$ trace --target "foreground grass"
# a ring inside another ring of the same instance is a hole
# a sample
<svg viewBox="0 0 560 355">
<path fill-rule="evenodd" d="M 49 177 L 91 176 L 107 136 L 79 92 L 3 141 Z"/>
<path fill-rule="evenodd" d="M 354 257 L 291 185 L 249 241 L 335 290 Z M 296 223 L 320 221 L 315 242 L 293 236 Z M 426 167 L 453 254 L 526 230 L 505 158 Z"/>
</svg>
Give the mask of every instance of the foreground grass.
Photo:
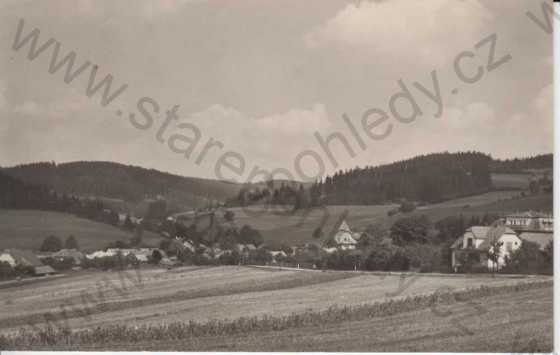
<svg viewBox="0 0 560 355">
<path fill-rule="evenodd" d="M 489 317 L 490 321 L 494 319 L 489 312 L 492 308 L 476 307 L 475 298 L 495 297 L 498 303 L 515 293 L 532 292 L 550 293 L 552 280 L 493 287 L 483 286 L 476 288 L 452 292 L 439 292 L 376 303 L 353 306 L 332 307 L 323 311 L 313 311 L 298 313 L 283 317 L 268 316 L 236 319 L 231 321 L 189 322 L 178 322 L 162 325 L 150 325 L 133 327 L 124 325 L 107 326 L 73 332 L 69 329 L 48 327 L 41 330 L 30 331 L 23 329 L 16 335 L 0 336 L 0 348 L 8 350 L 92 349 L 101 350 L 162 349 L 171 346 L 176 350 L 187 350 L 217 349 L 221 347 L 216 340 L 231 340 L 240 337 L 247 341 L 243 343 L 226 345 L 227 350 L 276 350 L 283 349 L 301 350 L 319 342 L 315 342 L 295 337 L 283 338 L 280 333 L 298 330 L 321 329 L 332 325 L 331 332 L 341 334 L 351 334 L 354 330 L 344 327 L 349 322 L 360 322 L 403 314 L 412 314 L 423 310 L 442 319 L 447 318 L 452 313 L 449 309 L 465 312 L 465 306 L 470 307 L 470 314 L 478 310 L 480 316 Z M 448 326 L 440 335 L 448 340 L 444 349 L 457 351 L 449 341 L 459 331 L 471 335 L 472 331 L 466 326 L 460 323 L 454 323 L 457 329 Z M 404 323 L 410 326 L 424 322 L 426 317 L 419 313 Z M 379 348 L 404 350 L 395 340 L 380 344 Z M 547 352 L 551 345 L 547 338 L 537 340 L 537 345 Z M 545 324 L 541 333 L 551 332 L 553 327 Z M 363 350 L 377 350 L 360 341 Z M 276 339 L 289 339 L 288 343 L 280 343 L 273 346 Z M 312 349 L 332 350 L 333 346 L 314 347 Z M 261 342 L 262 337 L 272 339 L 272 343 Z M 511 351 L 509 347 L 501 351 Z M 514 333 L 509 339 L 515 339 Z M 390 328 L 381 328 L 386 331 Z M 435 349 L 425 348 L 431 351 Z"/>
</svg>

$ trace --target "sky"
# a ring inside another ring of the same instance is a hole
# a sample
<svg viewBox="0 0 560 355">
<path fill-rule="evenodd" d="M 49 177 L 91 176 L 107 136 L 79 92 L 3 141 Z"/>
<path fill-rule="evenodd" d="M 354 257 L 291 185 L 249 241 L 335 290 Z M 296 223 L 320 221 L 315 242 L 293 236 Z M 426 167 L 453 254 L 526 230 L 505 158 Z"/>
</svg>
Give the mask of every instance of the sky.
<svg viewBox="0 0 560 355">
<path fill-rule="evenodd" d="M 520 157 L 553 152 L 552 84 L 553 80 L 552 37 L 525 14 L 529 11 L 545 23 L 540 1 L 426 0 L 345 1 L 339 0 L 258 0 L 214 1 L 208 0 L 112 1 L 98 0 L 0 1 L 0 167 L 40 161 L 63 162 L 89 160 L 114 161 L 188 176 L 231 179 L 237 181 L 258 180 L 256 172 L 263 169 L 277 173 L 279 178 L 312 179 L 341 169 L 377 165 L 432 152 L 477 150 L 499 158 Z M 94 66 L 98 83 L 109 73 L 113 78 L 110 94 L 126 83 L 124 90 L 105 106 L 101 105 L 102 88 L 90 97 L 85 93 Z M 48 72 L 56 48 L 60 58 L 73 51 L 75 55 L 74 71 L 87 62 L 87 66 L 69 82 L 65 82 L 65 66 Z M 27 56 L 31 41 L 21 43 L 35 28 L 39 30 L 38 46 L 54 39 L 33 61 Z M 23 45 L 15 51 L 15 41 Z"/>
</svg>

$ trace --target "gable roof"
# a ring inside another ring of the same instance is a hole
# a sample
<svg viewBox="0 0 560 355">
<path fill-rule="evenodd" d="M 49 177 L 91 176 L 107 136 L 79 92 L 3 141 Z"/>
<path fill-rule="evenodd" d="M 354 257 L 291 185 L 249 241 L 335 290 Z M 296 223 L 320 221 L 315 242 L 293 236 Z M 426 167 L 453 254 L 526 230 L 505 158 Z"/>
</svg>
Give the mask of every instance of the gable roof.
<svg viewBox="0 0 560 355">
<path fill-rule="evenodd" d="M 486 239 L 489 231 L 491 227 L 487 226 L 472 226 L 465 231 L 467 232 L 471 232 L 474 236 L 475 238 L 480 239 Z"/>
<path fill-rule="evenodd" d="M 492 226 L 473 226 L 467 229 L 464 234 L 458 237 L 455 241 L 449 248 L 456 249 L 461 249 L 462 247 L 465 234 L 469 232 L 473 234 L 475 239 L 480 239 L 484 241 L 471 250 L 488 250 L 493 242 L 493 241 L 498 239 L 504 235 L 508 234 L 518 236 L 512 229 L 501 224 L 496 224 Z"/>
<path fill-rule="evenodd" d="M 511 228 L 501 225 L 497 225 L 493 226 L 473 226 L 467 229 L 466 232 L 470 232 L 478 239 L 486 239 L 491 238 L 489 239 L 497 238 L 505 234 L 516 234 Z"/>
<path fill-rule="evenodd" d="M 42 275 L 56 273 L 56 272 L 52 267 L 47 265 L 48 266 L 38 266 L 34 267 L 34 273 L 37 275 Z"/>
<path fill-rule="evenodd" d="M 350 228 L 345 220 L 343 220 L 339 226 L 338 229 L 338 231 L 342 231 L 350 233 L 352 233 L 351 229 Z"/>
</svg>

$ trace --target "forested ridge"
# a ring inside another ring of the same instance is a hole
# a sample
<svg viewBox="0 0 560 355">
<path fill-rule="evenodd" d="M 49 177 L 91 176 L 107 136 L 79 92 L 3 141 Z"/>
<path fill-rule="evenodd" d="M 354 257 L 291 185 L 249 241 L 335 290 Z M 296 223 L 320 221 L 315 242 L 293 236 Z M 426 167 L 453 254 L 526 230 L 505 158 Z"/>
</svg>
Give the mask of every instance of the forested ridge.
<svg viewBox="0 0 560 355">
<path fill-rule="evenodd" d="M 498 159 L 494 159 L 492 162 L 491 167 L 492 172 L 499 173 L 517 173 L 524 172 L 529 170 L 552 169 L 553 165 L 553 154 L 543 154 L 541 155 L 537 155 L 532 157 L 507 159 L 502 160 Z"/>
<path fill-rule="evenodd" d="M 436 202 L 447 199 L 480 193 L 492 189 L 491 168 L 492 158 L 488 155 L 476 152 L 466 152 L 462 153 L 440 153 L 418 156 L 413 158 L 375 167 L 357 168 L 345 171 L 340 171 L 313 185 L 310 189 L 311 201 L 321 200 L 323 203 L 332 205 L 341 204 L 377 204 L 404 199 L 413 201 Z"/>
<path fill-rule="evenodd" d="M 479 152 L 468 152 L 450 153 L 445 152 L 419 156 L 385 165 L 357 168 L 338 172 L 311 185 L 302 185 L 292 182 L 264 182 L 257 184 L 238 184 L 208 179 L 185 177 L 155 170 L 109 162 L 76 162 L 60 164 L 41 162 L 0 169 L 2 182 L 0 201 L 3 206 L 41 204 L 52 189 L 60 194 L 83 197 L 87 196 L 112 198 L 135 202 L 162 197 L 180 208 L 208 206 L 208 201 L 227 201 L 231 205 L 247 205 L 264 201 L 277 204 L 294 204 L 296 208 L 319 204 L 336 205 L 354 204 L 358 205 L 379 204 L 401 200 L 417 201 L 430 203 L 484 192 L 493 189 L 491 173 L 519 173 L 534 169 L 552 169 L 553 154 L 539 155 L 534 157 L 499 160 Z"/>
<path fill-rule="evenodd" d="M 185 177 L 155 170 L 109 162 L 76 162 L 60 164 L 49 162 L 41 162 L 2 169 L 3 171 L 26 182 L 52 188 L 58 192 L 81 196 L 92 196 L 113 198 L 131 202 L 136 202 L 159 196 L 175 202 L 178 206 L 201 206 L 209 199 L 221 201 L 228 197 L 236 194 L 240 187 L 236 184 L 215 180 Z"/>
</svg>

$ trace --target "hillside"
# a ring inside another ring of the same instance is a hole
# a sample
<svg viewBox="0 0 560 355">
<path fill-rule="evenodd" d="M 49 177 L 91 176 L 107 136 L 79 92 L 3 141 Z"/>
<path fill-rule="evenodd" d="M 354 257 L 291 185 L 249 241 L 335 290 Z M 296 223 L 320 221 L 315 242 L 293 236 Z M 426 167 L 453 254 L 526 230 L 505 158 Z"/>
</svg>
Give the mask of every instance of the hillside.
<svg viewBox="0 0 560 355">
<path fill-rule="evenodd" d="M 43 186 L 39 186 L 23 182 L 23 181 L 3 173 L 0 170 L 0 208 L 46 208 L 51 200 L 50 197 L 49 190 Z"/>
<path fill-rule="evenodd" d="M 408 214 L 398 213 L 392 216 L 387 215 L 388 211 L 394 209 L 397 205 L 333 205 L 322 208 L 306 209 L 294 212 L 288 207 L 267 208 L 263 206 L 255 206 L 231 209 L 235 214 L 235 220 L 238 225 L 249 224 L 260 231 L 266 244 L 275 247 L 285 244 L 292 245 L 323 241 L 312 238 L 314 229 L 322 224 L 322 219 L 326 218 L 322 228 L 325 235 L 331 232 L 342 216 L 354 231 L 362 231 L 370 224 L 380 223 L 388 227 L 401 217 L 424 214 L 434 223 L 446 217 L 462 215 L 467 218 L 489 214 L 502 215 L 519 211 L 533 210 L 552 212 L 553 194 L 543 194 L 527 196 L 521 196 L 519 191 L 496 191 L 472 196 L 454 199 L 441 203 L 433 204 L 419 207 L 416 211 Z"/>
<path fill-rule="evenodd" d="M 492 160 L 490 156 L 477 152 L 445 153 L 440 153 L 418 156 L 414 158 L 374 167 L 357 168 L 346 171 L 340 171 L 311 187 L 309 191 L 310 200 L 312 205 L 323 203 L 329 205 L 364 205 L 385 203 L 402 199 L 428 202 L 432 203 L 454 198 L 486 192 L 493 188 L 491 177 L 490 165 Z"/>
<path fill-rule="evenodd" d="M 553 154 L 544 154 L 542 155 L 538 155 L 531 157 L 522 158 L 504 159 L 505 160 L 498 159 L 494 159 L 491 164 L 491 170 L 496 173 L 516 173 L 532 171 L 537 170 L 541 170 L 552 169 L 553 165 Z"/>
<path fill-rule="evenodd" d="M 55 190 L 60 193 L 82 196 L 96 196 L 116 207 L 121 203 L 141 204 L 145 199 L 161 196 L 168 200 L 172 206 L 179 210 L 206 205 L 208 200 L 223 201 L 227 198 L 235 195 L 240 190 L 240 185 L 222 181 L 179 176 L 155 170 L 109 162 L 74 162 L 65 164 L 45 163 L 36 163 L 1 169 L 6 173 L 25 182 L 46 186 Z"/>
<path fill-rule="evenodd" d="M 38 250 L 44 238 L 50 235 L 54 235 L 64 240 L 70 235 L 74 235 L 79 245 L 82 250 L 94 250 L 102 248 L 117 240 L 128 241 L 132 235 L 112 226 L 78 217 L 65 213 L 31 210 L 12 210 L 0 209 L 0 250 L 7 248 L 17 248 Z M 158 246 L 161 237 L 145 230 L 142 237 L 143 243 L 153 246 Z"/>
</svg>

